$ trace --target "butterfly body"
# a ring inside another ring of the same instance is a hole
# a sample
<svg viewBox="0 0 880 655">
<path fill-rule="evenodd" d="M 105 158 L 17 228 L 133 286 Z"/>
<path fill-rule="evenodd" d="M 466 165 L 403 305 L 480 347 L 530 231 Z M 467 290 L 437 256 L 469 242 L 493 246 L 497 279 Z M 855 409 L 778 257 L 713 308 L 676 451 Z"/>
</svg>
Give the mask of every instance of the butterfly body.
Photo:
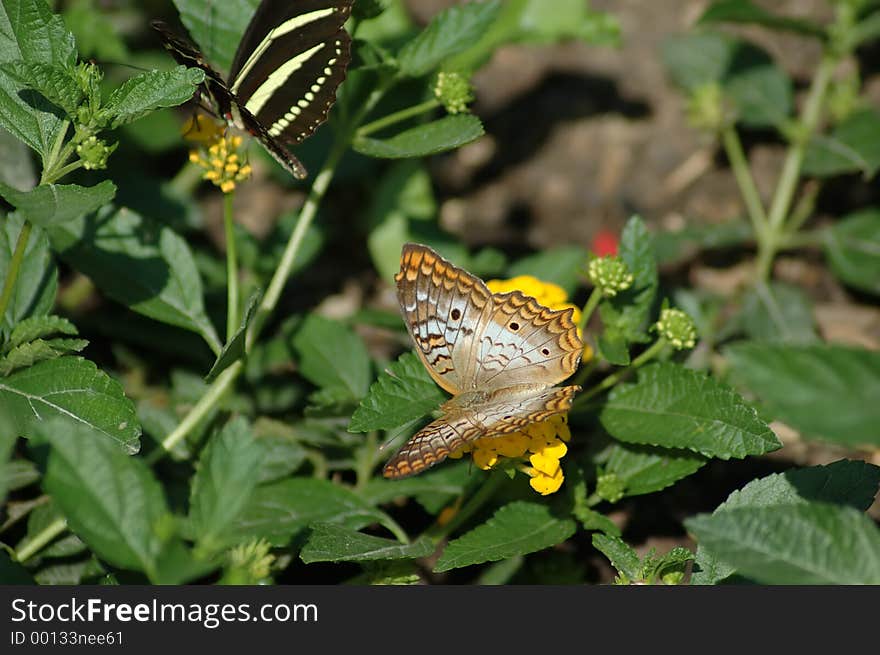
<svg viewBox="0 0 880 655">
<path fill-rule="evenodd" d="M 405 244 L 401 259 L 401 269 L 396 278 L 400 307 L 419 356 L 432 378 L 454 397 L 441 406 L 442 416 L 415 434 L 387 464 L 383 475 L 393 478 L 410 476 L 445 458 L 451 452 L 476 439 L 510 433 L 567 410 L 580 386 L 553 387 L 576 371 L 584 347 L 571 317 L 572 310 L 553 311 L 518 291 L 493 295 L 481 280 L 450 263 L 425 245 Z"/>
<path fill-rule="evenodd" d="M 256 138 L 277 161 L 294 176 L 301 179 L 307 176 L 306 168 L 286 147 L 299 143 L 312 134 L 326 119 L 340 83 L 344 80 L 350 57 L 350 38 L 343 26 L 350 14 L 353 0 L 262 0 L 244 33 L 233 60 L 228 81 L 207 62 L 197 47 L 172 31 L 162 21 L 153 21 L 152 26 L 159 32 L 165 47 L 178 62 L 204 71 L 203 97 L 227 123 L 246 131 Z"/>
</svg>

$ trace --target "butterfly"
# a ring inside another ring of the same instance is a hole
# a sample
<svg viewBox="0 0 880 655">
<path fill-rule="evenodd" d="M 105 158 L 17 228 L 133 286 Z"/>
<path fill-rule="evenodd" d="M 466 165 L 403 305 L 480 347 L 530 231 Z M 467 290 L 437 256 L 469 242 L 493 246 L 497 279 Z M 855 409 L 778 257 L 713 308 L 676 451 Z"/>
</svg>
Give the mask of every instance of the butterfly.
<svg viewBox="0 0 880 655">
<path fill-rule="evenodd" d="M 196 46 L 176 34 L 163 21 L 153 21 L 152 25 L 159 33 L 165 47 L 179 64 L 200 68 L 206 75 L 201 92 L 207 103 L 228 123 L 253 135 L 283 167 L 300 180 L 308 176 L 306 168 L 286 147 L 299 143 L 309 136 L 325 121 L 336 96 L 336 90 L 345 77 L 350 58 L 350 38 L 343 25 L 350 15 L 353 0 L 262 0 L 247 27 L 236 51 L 227 82 L 218 71 L 208 64 Z"/>
<path fill-rule="evenodd" d="M 454 396 L 440 407 L 442 415 L 410 438 L 382 470 L 386 478 L 400 478 L 415 474 L 445 459 L 453 451 L 477 439 L 511 433 L 569 409 L 579 386 L 553 387 L 576 372 L 584 347 L 572 318 L 573 309 L 551 310 L 519 291 L 493 294 L 481 280 L 449 262 L 427 246 L 409 243 L 403 246 L 400 271 L 395 277 L 401 311 L 419 357 L 436 384 Z"/>
</svg>

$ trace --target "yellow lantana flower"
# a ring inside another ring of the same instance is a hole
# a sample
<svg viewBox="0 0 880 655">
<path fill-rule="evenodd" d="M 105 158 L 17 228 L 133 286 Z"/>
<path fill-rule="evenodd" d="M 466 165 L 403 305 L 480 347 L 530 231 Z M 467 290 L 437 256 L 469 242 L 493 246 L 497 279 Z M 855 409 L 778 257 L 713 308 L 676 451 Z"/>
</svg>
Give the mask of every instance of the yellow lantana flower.
<svg viewBox="0 0 880 655">
<path fill-rule="evenodd" d="M 240 149 L 242 145 L 242 137 L 235 135 L 227 135 L 215 121 L 201 117 L 188 122 L 184 129 L 184 137 L 202 145 L 190 151 L 188 160 L 204 169 L 203 179 L 211 181 L 225 193 L 233 191 L 237 183 L 246 179 L 252 174 L 252 168 L 248 163 L 241 163 Z"/>
</svg>

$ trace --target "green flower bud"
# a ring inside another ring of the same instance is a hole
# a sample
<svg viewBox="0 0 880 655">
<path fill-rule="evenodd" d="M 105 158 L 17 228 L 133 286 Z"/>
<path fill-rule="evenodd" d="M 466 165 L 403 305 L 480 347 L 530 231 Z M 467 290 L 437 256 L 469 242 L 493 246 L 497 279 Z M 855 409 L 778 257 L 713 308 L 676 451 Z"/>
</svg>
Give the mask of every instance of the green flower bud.
<svg viewBox="0 0 880 655">
<path fill-rule="evenodd" d="M 380 16 L 387 8 L 387 0 L 357 0 L 354 5 L 353 10 L 353 16 L 359 20 L 367 20 Z"/>
<path fill-rule="evenodd" d="M 434 87 L 434 95 L 444 106 L 447 112 L 451 114 L 457 114 L 467 111 L 467 105 L 474 100 L 471 83 L 469 77 L 459 72 L 439 72 Z"/>
<path fill-rule="evenodd" d="M 625 262 L 618 256 L 606 256 L 599 258 L 592 258 L 588 265 L 588 277 L 595 287 L 606 297 L 614 297 L 619 292 L 628 289 L 632 284 L 634 279 Z"/>
<path fill-rule="evenodd" d="M 858 71 L 854 70 L 841 79 L 833 81 L 830 85 L 826 101 L 827 107 L 834 123 L 842 122 L 858 109 L 862 103 L 860 96 L 861 81 Z"/>
<path fill-rule="evenodd" d="M 225 578 L 229 580 L 234 580 L 241 584 L 255 584 L 265 580 L 269 577 L 271 570 L 276 558 L 270 553 L 271 545 L 263 539 L 258 539 L 232 548 L 228 554 L 228 566 Z"/>
<path fill-rule="evenodd" d="M 76 148 L 77 154 L 82 161 L 85 169 L 92 170 L 106 168 L 108 157 L 116 149 L 117 145 L 108 146 L 104 141 L 99 139 L 95 136 L 90 136 L 83 140 Z"/>
<path fill-rule="evenodd" d="M 697 129 L 713 133 L 719 132 L 733 121 L 732 113 L 725 100 L 722 87 L 716 81 L 697 86 L 690 94 L 687 101 L 686 113 L 689 124 Z"/>
<path fill-rule="evenodd" d="M 680 310 L 672 308 L 661 309 L 660 320 L 654 325 L 660 335 L 668 341 L 677 350 L 693 348 L 696 343 L 697 332 L 693 321 L 689 315 Z"/>
<path fill-rule="evenodd" d="M 596 494 L 603 499 L 613 503 L 617 502 L 624 497 L 625 485 L 625 481 L 623 480 L 614 473 L 606 473 L 598 476 L 597 481 Z"/>
</svg>

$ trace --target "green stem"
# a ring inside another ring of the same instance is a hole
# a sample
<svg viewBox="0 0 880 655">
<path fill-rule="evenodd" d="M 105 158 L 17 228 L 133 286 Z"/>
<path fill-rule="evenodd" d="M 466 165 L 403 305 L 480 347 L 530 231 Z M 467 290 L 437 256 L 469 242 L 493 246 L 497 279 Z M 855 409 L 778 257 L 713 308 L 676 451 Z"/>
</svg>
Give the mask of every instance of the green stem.
<svg viewBox="0 0 880 655">
<path fill-rule="evenodd" d="M 659 355 L 667 345 L 667 341 L 661 336 L 657 341 L 632 361 L 628 367 L 619 370 L 609 375 L 596 385 L 590 389 L 580 394 L 574 402 L 572 406 L 573 410 L 583 405 L 591 398 L 617 384 L 620 380 Z"/>
<path fill-rule="evenodd" d="M 765 210 L 753 178 L 738 134 L 732 125 L 722 130 L 721 135 L 723 145 L 742 196 L 756 237 L 759 243 L 763 240 L 767 227 L 768 222 Z"/>
<path fill-rule="evenodd" d="M 785 222 L 788 217 L 808 143 L 818 127 L 827 90 L 838 61 L 837 57 L 826 53 L 819 65 L 807 96 L 793 143 L 789 147 L 776 190 L 768 213 L 768 229 L 763 242 L 760 246 L 756 272 L 758 280 L 765 281 L 769 276 L 781 236 L 785 230 Z"/>
<path fill-rule="evenodd" d="M 578 323 L 578 329 L 582 335 L 593 313 L 601 301 L 602 297 L 602 293 L 598 288 L 594 288 L 583 308 L 581 317 Z"/>
<path fill-rule="evenodd" d="M 209 387 L 206 393 L 199 400 L 181 422 L 162 442 L 162 449 L 155 449 L 147 459 L 147 463 L 152 464 L 169 452 L 211 412 L 223 396 L 231 387 L 243 368 L 242 361 L 238 360 L 222 371 Z"/>
<path fill-rule="evenodd" d="M 348 139 L 339 139 L 330 154 L 323 168 L 317 175 L 308 197 L 299 214 L 298 221 L 283 253 L 278 266 L 263 297 L 247 335 L 246 344 L 246 351 L 250 350 L 268 317 L 274 310 L 292 270 L 304 238 L 318 210 L 339 162 L 348 146 Z"/>
<path fill-rule="evenodd" d="M 32 227 L 31 223 L 25 220 L 19 233 L 14 251 L 8 267 L 6 278 L 0 298 L 0 321 L 4 317 L 9 303 L 11 299 L 20 270 Z"/>
<path fill-rule="evenodd" d="M 450 535 L 468 520 L 491 498 L 507 477 L 502 471 L 492 471 L 481 486 L 448 523 L 442 526 L 434 525 L 424 535 L 436 543 Z"/>
<path fill-rule="evenodd" d="M 44 528 L 31 539 L 26 542 L 15 554 L 16 561 L 23 562 L 29 559 L 47 545 L 58 536 L 63 533 L 67 526 L 66 520 L 62 518 L 58 518 Z"/>
<path fill-rule="evenodd" d="M 59 129 L 56 139 L 43 162 L 44 167 L 41 177 L 40 184 L 48 184 L 53 182 L 59 176 L 53 175 L 54 169 L 62 163 L 69 157 L 69 153 L 62 159 L 60 155 L 69 126 L 69 121 L 65 121 Z M 64 150 L 68 150 L 70 143 L 66 149 Z"/>
<path fill-rule="evenodd" d="M 53 171 L 51 175 L 46 178 L 45 184 L 50 184 L 70 173 L 82 167 L 84 163 L 78 159 Z"/>
<path fill-rule="evenodd" d="M 432 99 L 424 102 L 396 112 L 385 116 L 362 127 L 357 130 L 357 136 L 366 136 L 394 124 L 424 113 L 442 105 L 437 99 Z"/>
<path fill-rule="evenodd" d="M 239 325 L 239 281 L 236 244 L 233 215 L 234 211 L 234 190 L 224 194 L 224 218 L 226 249 L 227 279 L 227 323 L 226 342 L 230 342 Z"/>
</svg>

